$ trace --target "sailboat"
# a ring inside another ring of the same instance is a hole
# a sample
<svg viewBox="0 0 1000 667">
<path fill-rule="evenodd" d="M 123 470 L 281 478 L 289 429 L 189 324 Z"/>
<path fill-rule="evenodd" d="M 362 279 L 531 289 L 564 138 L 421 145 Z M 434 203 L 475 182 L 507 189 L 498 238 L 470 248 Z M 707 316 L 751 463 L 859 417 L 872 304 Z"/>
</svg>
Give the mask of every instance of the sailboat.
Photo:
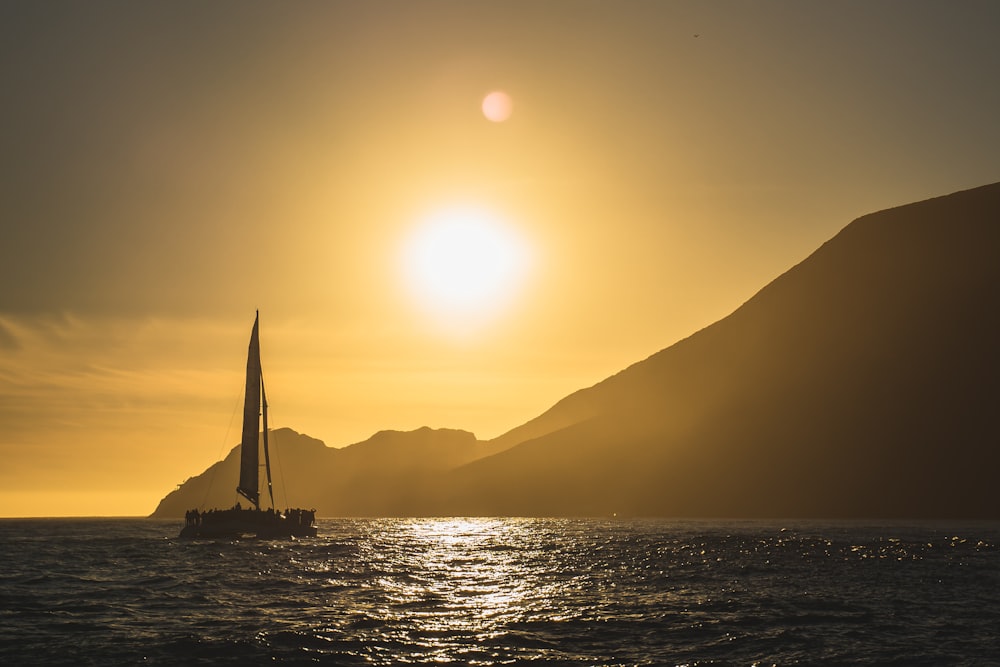
<svg viewBox="0 0 1000 667">
<path fill-rule="evenodd" d="M 186 515 L 186 523 L 179 537 L 236 537 L 253 536 L 261 538 L 302 537 L 316 536 L 315 510 L 289 509 L 279 512 L 274 504 L 268 437 L 267 404 L 261 365 L 259 335 L 259 310 L 253 325 L 248 352 L 246 375 L 239 481 L 235 491 L 252 505 L 244 508 L 239 501 L 229 509 L 189 510 Z M 261 440 L 263 445 L 264 465 L 270 507 L 265 510 L 261 508 L 260 479 L 260 458 Z"/>
</svg>

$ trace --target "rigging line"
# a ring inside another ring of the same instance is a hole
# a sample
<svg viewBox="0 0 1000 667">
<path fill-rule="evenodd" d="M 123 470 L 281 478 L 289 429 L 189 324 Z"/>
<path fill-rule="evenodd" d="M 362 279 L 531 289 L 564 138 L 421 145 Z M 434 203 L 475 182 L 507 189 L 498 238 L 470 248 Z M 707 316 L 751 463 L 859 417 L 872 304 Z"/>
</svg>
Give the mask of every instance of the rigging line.
<svg viewBox="0 0 1000 667">
<path fill-rule="evenodd" d="M 285 483 L 283 473 L 283 467 L 279 461 L 278 471 L 281 482 L 280 486 L 283 499 L 285 507 L 288 508 L 287 491 L 287 486 Z"/>
<path fill-rule="evenodd" d="M 228 425 L 221 445 L 218 450 L 216 458 L 218 463 L 225 460 L 226 449 L 232 429 L 232 427 L 235 417 L 241 406 L 240 402 L 243 395 L 243 387 L 241 386 L 237 393 Z M 209 467 L 210 473 L 208 483 L 205 488 L 202 500 L 198 507 L 204 510 L 208 501 L 208 497 L 214 485 L 215 475 L 222 466 L 214 463 Z"/>
<path fill-rule="evenodd" d="M 272 472 L 276 469 L 278 472 L 278 489 L 281 493 L 285 507 L 288 507 L 288 494 L 285 484 L 285 470 L 281 463 L 281 448 L 278 444 L 278 438 L 276 437 L 271 441 L 271 460 L 275 463 L 272 467 Z M 271 406 L 271 402 L 267 401 L 267 411 L 269 420 L 272 425 L 279 422 L 274 418 L 274 410 Z M 274 490 L 271 484 L 271 478 L 268 476 L 267 481 L 268 489 L 271 493 L 271 505 L 276 510 L 278 509 L 274 502 Z M 261 385 L 264 381 L 264 373 L 261 371 Z M 274 435 L 275 428 L 272 426 L 270 432 Z"/>
<path fill-rule="evenodd" d="M 284 507 L 287 508 L 289 507 L 287 499 L 287 488 L 283 474 L 283 467 L 280 454 L 282 448 L 278 444 L 278 438 L 276 437 L 271 441 L 273 458 L 279 479 L 279 490 L 282 497 Z M 277 423 L 274 417 L 274 412 L 269 401 L 269 412 L 272 424 Z M 272 433 L 275 431 L 272 427 Z M 272 496 L 272 505 L 273 503 L 273 494 Z M 275 507 L 276 511 L 279 508 Z"/>
<path fill-rule="evenodd" d="M 275 508 L 270 460 L 268 430 L 268 406 L 264 384 L 263 375 L 261 372 L 261 411 L 263 418 L 263 427 L 262 436 L 267 486 L 271 509 Z"/>
</svg>

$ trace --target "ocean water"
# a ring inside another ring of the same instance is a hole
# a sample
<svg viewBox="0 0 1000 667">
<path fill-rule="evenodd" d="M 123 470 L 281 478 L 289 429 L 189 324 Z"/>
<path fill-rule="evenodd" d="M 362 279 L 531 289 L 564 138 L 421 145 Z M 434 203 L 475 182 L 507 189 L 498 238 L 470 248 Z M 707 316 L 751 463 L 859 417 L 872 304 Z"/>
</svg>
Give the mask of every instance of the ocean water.
<svg viewBox="0 0 1000 667">
<path fill-rule="evenodd" d="M 538 519 L 415 519 L 321 520 L 319 538 L 288 541 L 228 540 L 186 541 L 175 538 L 182 522 L 129 519 L 0 520 L 0 664 L 292 664 L 371 665 L 443 663 L 477 665 L 535 664 L 572 665 L 1000 665 L 1000 524 L 629 521 Z"/>
</svg>

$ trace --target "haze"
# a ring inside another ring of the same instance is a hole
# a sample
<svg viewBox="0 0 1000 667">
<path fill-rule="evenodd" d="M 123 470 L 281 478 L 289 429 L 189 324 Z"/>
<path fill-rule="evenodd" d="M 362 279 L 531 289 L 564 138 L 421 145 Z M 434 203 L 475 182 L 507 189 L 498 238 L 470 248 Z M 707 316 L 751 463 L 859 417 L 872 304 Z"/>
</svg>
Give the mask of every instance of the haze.
<svg viewBox="0 0 1000 667">
<path fill-rule="evenodd" d="M 173 486 L 222 458 L 235 443 L 247 335 L 258 308 L 272 422 L 343 447 L 385 429 L 462 428 L 491 439 L 541 413 L 561 397 L 598 381 L 726 315 L 860 214 L 1000 180 L 1000 89 L 995 85 L 1000 7 L 992 2 L 567 2 L 87 3 L 0 3 L 0 222 L 0 456 L 0 515 L 146 515 Z M 433 217 L 453 210 L 482 211 L 524 254 L 481 296 L 453 301 L 415 286 L 405 267 L 406 243 Z M 506 104 L 485 103 L 497 91 Z"/>
</svg>

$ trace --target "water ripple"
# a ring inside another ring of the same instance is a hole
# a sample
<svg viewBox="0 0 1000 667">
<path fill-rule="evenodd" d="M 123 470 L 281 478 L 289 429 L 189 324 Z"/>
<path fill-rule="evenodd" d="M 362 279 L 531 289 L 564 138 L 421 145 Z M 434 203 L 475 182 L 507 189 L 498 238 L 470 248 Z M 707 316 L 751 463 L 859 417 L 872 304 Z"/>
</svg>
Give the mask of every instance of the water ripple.
<svg viewBox="0 0 1000 667">
<path fill-rule="evenodd" d="M 179 541 L 173 522 L 126 520 L 0 520 L 0 552 L 7 567 L 0 575 L 0 661 L 4 664 L 174 664 L 178 661 L 220 664 L 268 661 L 288 663 L 326 661 L 344 665 L 541 663 L 573 665 L 694 664 L 990 664 L 1000 652 L 1000 525 L 800 523 L 548 520 L 542 519 L 323 520 L 319 538 L 290 541 Z"/>
</svg>

